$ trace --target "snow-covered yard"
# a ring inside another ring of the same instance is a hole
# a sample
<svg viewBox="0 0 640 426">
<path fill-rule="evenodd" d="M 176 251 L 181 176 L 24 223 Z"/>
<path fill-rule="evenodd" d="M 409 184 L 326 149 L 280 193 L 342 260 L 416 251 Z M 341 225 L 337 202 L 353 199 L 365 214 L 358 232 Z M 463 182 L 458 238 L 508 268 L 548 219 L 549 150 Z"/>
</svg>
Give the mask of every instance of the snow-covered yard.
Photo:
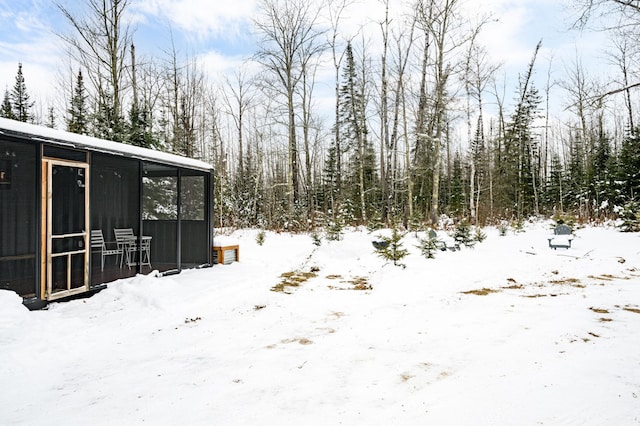
<svg viewBox="0 0 640 426">
<path fill-rule="evenodd" d="M 470 250 L 437 252 L 434 260 L 421 256 L 414 233 L 405 235 L 404 245 L 410 252 L 404 269 L 384 262 L 374 251 L 371 242 L 379 232 L 347 231 L 342 240 L 315 246 L 310 236 L 268 233 L 262 246 L 256 244 L 256 230 L 237 231 L 230 237 L 240 244 L 240 262 L 163 277 L 143 276 L 110 284 L 107 289 L 88 299 L 51 304 L 48 310 L 28 313 L 16 294 L 0 290 L 0 425 L 256 425 L 450 425 L 464 424 L 511 425 L 559 424 L 640 425 L 640 237 L 608 227 L 580 228 L 570 250 L 551 250 L 547 247 L 548 224 L 529 224 L 524 232 L 499 236 L 497 229 L 486 228 L 487 240 Z M 300 283 L 297 287 L 282 285 L 285 280 Z"/>
</svg>

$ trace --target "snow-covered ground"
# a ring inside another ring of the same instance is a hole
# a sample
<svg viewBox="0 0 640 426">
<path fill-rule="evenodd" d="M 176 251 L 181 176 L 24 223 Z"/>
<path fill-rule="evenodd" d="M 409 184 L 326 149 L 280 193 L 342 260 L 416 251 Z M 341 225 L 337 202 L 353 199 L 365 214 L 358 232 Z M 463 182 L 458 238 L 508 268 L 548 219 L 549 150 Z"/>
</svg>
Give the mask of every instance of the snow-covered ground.
<svg viewBox="0 0 640 426">
<path fill-rule="evenodd" d="M 51 304 L 48 310 L 28 313 L 15 293 L 0 290 L 0 425 L 340 425 L 570 425 L 640 425 L 640 237 L 607 227 L 578 228 L 572 248 L 554 251 L 547 247 L 548 224 L 529 224 L 524 232 L 499 236 L 496 229 L 486 228 L 487 240 L 470 250 L 437 252 L 435 260 L 421 257 L 414 233 L 405 235 L 404 245 L 410 252 L 404 269 L 385 262 L 375 254 L 371 243 L 376 237 L 364 230 L 347 232 L 342 240 L 315 245 L 308 235 L 267 233 L 263 246 L 257 245 L 255 230 L 238 231 L 228 237 L 240 243 L 240 262 L 164 277 L 140 276 L 110 284 L 104 291 L 88 299 Z M 299 287 L 279 286 L 283 291 L 271 291 L 284 281 L 283 273 Z"/>
</svg>

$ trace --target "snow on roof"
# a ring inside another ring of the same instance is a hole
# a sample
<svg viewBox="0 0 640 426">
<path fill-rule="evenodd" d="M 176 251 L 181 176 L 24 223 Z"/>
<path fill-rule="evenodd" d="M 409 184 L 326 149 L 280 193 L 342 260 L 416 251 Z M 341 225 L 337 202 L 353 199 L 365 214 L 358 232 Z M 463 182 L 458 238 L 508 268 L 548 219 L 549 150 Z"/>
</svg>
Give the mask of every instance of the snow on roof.
<svg viewBox="0 0 640 426">
<path fill-rule="evenodd" d="M 11 134 L 36 141 L 99 152 L 130 157 L 143 160 L 150 160 L 187 168 L 209 171 L 213 169 L 212 165 L 202 161 L 164 152 L 97 138 L 68 132 L 9 119 L 0 118 L 0 134 Z"/>
</svg>

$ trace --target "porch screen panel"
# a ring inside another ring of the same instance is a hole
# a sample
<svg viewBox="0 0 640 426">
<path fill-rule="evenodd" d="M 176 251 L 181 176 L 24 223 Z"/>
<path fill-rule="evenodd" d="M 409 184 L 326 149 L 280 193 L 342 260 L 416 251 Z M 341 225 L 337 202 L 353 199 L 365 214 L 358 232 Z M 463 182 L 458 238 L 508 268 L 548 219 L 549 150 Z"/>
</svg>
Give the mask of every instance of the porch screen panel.
<svg viewBox="0 0 640 426">
<path fill-rule="evenodd" d="M 178 268 L 178 256 L 177 252 L 178 236 L 177 230 L 178 216 L 178 168 L 151 163 L 143 163 L 143 210 L 142 214 L 143 220 L 143 236 L 150 237 L 150 261 L 153 269 L 162 272 Z"/>
<path fill-rule="evenodd" d="M 112 250 L 117 248 L 114 229 L 121 228 L 131 228 L 134 234 L 138 236 L 139 228 L 140 200 L 139 160 L 104 154 L 93 153 L 91 157 L 91 229 L 102 232 L 108 250 Z M 99 249 L 93 248 L 91 258 L 91 284 L 96 285 L 126 277 L 134 276 L 137 268 L 127 266 L 121 256 L 113 255 L 104 257 L 104 269 L 102 265 L 102 255 Z"/>
<path fill-rule="evenodd" d="M 181 174 L 180 208 L 181 218 L 181 267 L 193 267 L 204 264 L 208 262 L 208 251 L 212 249 L 207 247 L 208 243 L 207 216 L 207 210 L 205 204 L 207 200 L 206 191 L 206 182 L 205 175 L 196 172 L 184 171 Z"/>
</svg>

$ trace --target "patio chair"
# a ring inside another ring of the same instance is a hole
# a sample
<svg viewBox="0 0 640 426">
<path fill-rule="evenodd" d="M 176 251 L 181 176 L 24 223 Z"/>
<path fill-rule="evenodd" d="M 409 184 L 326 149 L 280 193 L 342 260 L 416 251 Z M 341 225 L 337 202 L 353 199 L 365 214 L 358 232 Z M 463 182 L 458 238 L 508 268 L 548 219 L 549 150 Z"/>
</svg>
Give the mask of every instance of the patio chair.
<svg viewBox="0 0 640 426">
<path fill-rule="evenodd" d="M 143 237 L 142 239 L 141 248 L 141 263 L 140 261 L 141 266 L 148 265 L 151 269 L 150 254 L 150 248 L 151 238 L 147 237 Z"/>
<path fill-rule="evenodd" d="M 134 257 L 137 250 L 137 239 L 133 232 L 133 228 L 114 228 L 114 233 L 116 241 L 118 247 L 121 251 L 120 260 L 120 268 L 126 260 L 126 264 L 129 268 L 133 264 L 132 259 L 132 254 Z"/>
<path fill-rule="evenodd" d="M 105 270 L 104 269 L 105 257 L 111 255 L 121 255 L 122 253 L 121 249 L 118 247 L 114 249 L 108 249 L 101 229 L 97 230 L 91 230 L 91 245 L 92 251 L 100 251 L 101 255 L 101 271 Z M 117 263 L 117 256 L 116 260 Z"/>
</svg>

